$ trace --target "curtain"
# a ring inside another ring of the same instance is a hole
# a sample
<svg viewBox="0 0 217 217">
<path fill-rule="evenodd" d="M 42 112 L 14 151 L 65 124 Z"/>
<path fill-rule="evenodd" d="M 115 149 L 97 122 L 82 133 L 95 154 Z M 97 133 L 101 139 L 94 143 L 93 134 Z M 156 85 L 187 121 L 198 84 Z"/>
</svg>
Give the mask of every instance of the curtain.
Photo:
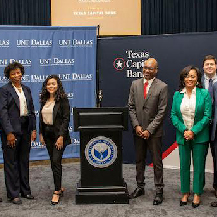
<svg viewBox="0 0 217 217">
<path fill-rule="evenodd" d="M 142 6 L 142 34 L 145 35 L 171 34 L 175 33 L 192 32 L 196 32 L 217 31 L 217 0 L 141 0 Z"/>
<path fill-rule="evenodd" d="M 30 25 L 47 26 L 51 25 L 51 0 L 0 0 L 0 25 Z"/>
</svg>

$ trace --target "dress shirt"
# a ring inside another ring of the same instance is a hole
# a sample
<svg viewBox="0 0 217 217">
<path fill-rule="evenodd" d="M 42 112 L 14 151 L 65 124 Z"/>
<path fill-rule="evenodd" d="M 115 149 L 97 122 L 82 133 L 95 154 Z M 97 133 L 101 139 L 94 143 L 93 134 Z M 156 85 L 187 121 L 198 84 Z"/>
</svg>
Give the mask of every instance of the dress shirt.
<svg viewBox="0 0 217 217">
<path fill-rule="evenodd" d="M 148 81 L 148 85 L 146 89 L 146 97 L 148 94 L 148 92 L 151 86 L 151 85 L 153 82 L 155 78 L 155 76 L 153 79 L 147 80 L 144 78 L 144 85 L 146 81 Z"/>
<path fill-rule="evenodd" d="M 13 85 L 14 88 L 19 98 L 20 108 L 20 116 L 27 116 L 28 114 L 26 99 L 26 98 L 22 89 L 22 87 L 18 89 L 18 88 Z"/>
<path fill-rule="evenodd" d="M 209 90 L 208 89 L 209 87 L 209 79 L 210 79 L 204 72 L 204 83 L 205 89 Z M 211 78 L 213 81 L 213 85 L 216 81 L 217 83 L 217 75 L 216 74 Z"/>
<path fill-rule="evenodd" d="M 189 97 L 187 94 L 186 88 L 185 88 L 179 93 L 184 93 L 184 98 L 183 96 L 182 102 L 180 106 L 180 110 L 182 114 L 182 118 L 187 129 L 189 130 L 193 127 L 194 123 L 195 112 L 196 102 L 196 86 L 192 91 L 190 98 Z"/>
</svg>

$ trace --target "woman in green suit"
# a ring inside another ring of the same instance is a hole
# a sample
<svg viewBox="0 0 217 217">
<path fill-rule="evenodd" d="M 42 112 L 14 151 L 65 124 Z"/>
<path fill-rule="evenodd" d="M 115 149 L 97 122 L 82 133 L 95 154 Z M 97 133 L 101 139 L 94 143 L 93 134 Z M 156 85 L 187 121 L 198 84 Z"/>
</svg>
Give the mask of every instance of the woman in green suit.
<svg viewBox="0 0 217 217">
<path fill-rule="evenodd" d="M 188 198 L 190 194 L 190 176 L 191 154 L 192 152 L 194 172 L 193 186 L 194 198 L 193 197 L 192 207 L 197 208 L 200 204 L 200 196 L 203 192 L 203 188 L 205 183 L 205 161 L 207 153 L 208 148 L 209 134 L 209 125 L 211 117 L 211 98 L 208 91 L 202 88 L 201 81 L 201 75 L 198 68 L 191 66 L 187 66 L 181 71 L 180 76 L 180 87 L 179 91 L 176 91 L 173 98 L 173 102 L 172 106 L 171 115 L 172 122 L 176 129 L 176 139 L 179 146 L 180 166 L 181 191 L 183 195 L 180 201 L 180 206 L 187 205 Z"/>
</svg>

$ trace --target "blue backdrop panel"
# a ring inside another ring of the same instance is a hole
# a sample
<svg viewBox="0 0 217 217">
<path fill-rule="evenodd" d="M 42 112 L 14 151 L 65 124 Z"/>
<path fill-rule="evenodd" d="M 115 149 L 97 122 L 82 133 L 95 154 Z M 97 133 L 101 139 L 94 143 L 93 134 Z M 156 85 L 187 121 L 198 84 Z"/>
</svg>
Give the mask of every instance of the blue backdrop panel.
<svg viewBox="0 0 217 217">
<path fill-rule="evenodd" d="M 4 26 L 0 28 L 0 86 L 1 86 L 8 82 L 3 73 L 4 69 L 10 62 L 17 61 L 24 65 L 25 69 L 25 74 L 22 81 L 25 85 L 29 86 L 32 92 L 37 120 L 37 126 L 38 124 L 38 116 L 40 107 L 39 100 L 39 96 L 43 82 L 49 74 L 58 74 L 62 82 L 69 99 L 71 108 L 76 107 L 94 107 L 96 103 L 95 97 L 96 87 L 96 27 L 26 27 Z M 69 128 L 72 140 L 72 144 L 67 147 L 64 153 L 64 157 L 79 157 L 79 147 L 80 143 L 78 133 L 73 133 L 73 109 L 71 109 L 71 118 Z M 32 160 L 48 159 L 48 155 L 45 147 L 41 145 L 37 137 L 37 141 L 32 143 L 31 156 Z M 0 151 L 0 162 L 2 162 L 2 154 Z"/>
<path fill-rule="evenodd" d="M 178 89 L 179 75 L 180 71 L 187 65 L 193 64 L 201 68 L 204 56 L 210 54 L 217 56 L 217 45 L 216 40 L 217 36 L 217 32 L 211 33 L 180 34 L 174 35 L 148 36 L 123 37 L 107 38 L 103 38 L 98 41 L 98 64 L 100 79 L 99 88 L 103 90 L 103 99 L 102 104 L 104 107 L 111 106 L 127 106 L 129 91 L 132 80 L 140 78 L 142 75 L 142 69 L 145 59 L 152 57 L 156 58 L 159 64 L 158 77 L 169 85 L 169 103 L 168 114 L 165 121 L 165 135 L 163 141 L 163 151 L 167 150 L 175 141 L 175 132 L 169 117 L 171 107 L 171 103 L 174 92 Z M 132 130 L 130 127 L 128 132 L 124 132 L 123 141 L 123 156 L 124 162 L 135 162 L 135 154 L 132 135 Z M 147 163 L 150 163 L 150 156 L 149 158 Z"/>
</svg>

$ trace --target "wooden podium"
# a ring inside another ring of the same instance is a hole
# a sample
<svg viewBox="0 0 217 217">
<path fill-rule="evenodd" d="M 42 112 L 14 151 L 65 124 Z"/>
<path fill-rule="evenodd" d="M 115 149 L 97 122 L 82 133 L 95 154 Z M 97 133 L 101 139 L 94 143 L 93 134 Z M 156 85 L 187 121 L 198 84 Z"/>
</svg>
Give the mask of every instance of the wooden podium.
<svg viewBox="0 0 217 217">
<path fill-rule="evenodd" d="M 74 131 L 80 131 L 80 162 L 81 179 L 77 185 L 76 194 L 76 204 L 101 203 L 108 203 L 112 204 L 114 203 L 125 204 L 129 203 L 129 200 L 127 186 L 123 178 L 122 163 L 122 131 L 128 129 L 128 108 L 74 108 L 73 112 L 74 114 Z"/>
</svg>

